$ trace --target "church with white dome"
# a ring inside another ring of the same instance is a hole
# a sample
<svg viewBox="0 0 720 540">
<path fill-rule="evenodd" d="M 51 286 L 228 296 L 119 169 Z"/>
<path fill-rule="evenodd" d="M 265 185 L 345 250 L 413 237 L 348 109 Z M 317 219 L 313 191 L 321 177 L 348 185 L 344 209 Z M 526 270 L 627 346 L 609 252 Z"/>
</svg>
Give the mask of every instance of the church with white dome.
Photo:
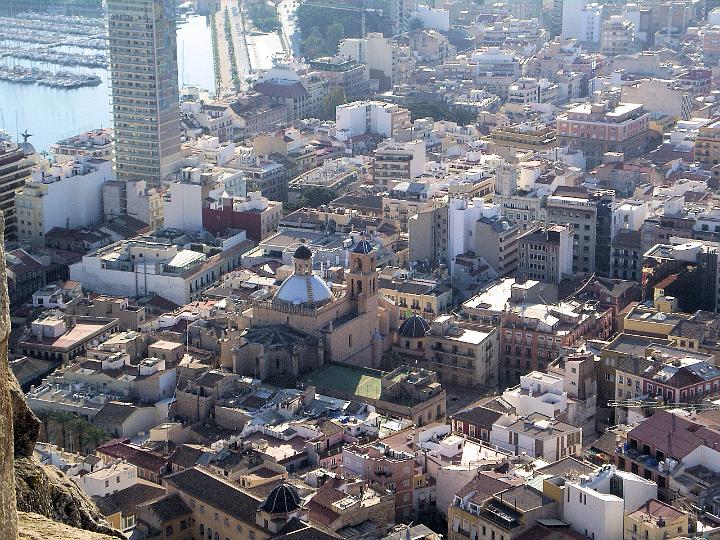
<svg viewBox="0 0 720 540">
<path fill-rule="evenodd" d="M 349 266 L 342 285 L 328 283 L 313 271 L 313 253 L 305 243 L 296 248 L 293 258 L 293 273 L 284 280 L 271 299 L 253 301 L 250 322 L 234 354 L 233 370 L 237 373 L 262 379 L 293 380 L 330 361 L 368 367 L 380 367 L 381 355 L 391 347 L 398 317 L 397 308 L 378 293 L 378 278 L 376 254 L 368 240 L 360 240 L 348 252 Z"/>
</svg>

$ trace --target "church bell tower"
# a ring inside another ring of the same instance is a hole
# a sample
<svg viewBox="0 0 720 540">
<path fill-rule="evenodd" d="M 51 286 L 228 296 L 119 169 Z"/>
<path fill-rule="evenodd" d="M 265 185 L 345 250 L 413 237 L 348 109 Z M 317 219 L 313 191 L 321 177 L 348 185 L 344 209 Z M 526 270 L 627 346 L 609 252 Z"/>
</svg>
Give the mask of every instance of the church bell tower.
<svg viewBox="0 0 720 540">
<path fill-rule="evenodd" d="M 361 313 L 367 311 L 367 299 L 376 297 L 378 284 L 377 273 L 377 263 L 375 253 L 369 241 L 365 240 L 360 240 L 349 253 L 349 271 L 347 277 L 347 285 L 349 293 L 352 299 L 358 302 L 358 308 Z"/>
</svg>

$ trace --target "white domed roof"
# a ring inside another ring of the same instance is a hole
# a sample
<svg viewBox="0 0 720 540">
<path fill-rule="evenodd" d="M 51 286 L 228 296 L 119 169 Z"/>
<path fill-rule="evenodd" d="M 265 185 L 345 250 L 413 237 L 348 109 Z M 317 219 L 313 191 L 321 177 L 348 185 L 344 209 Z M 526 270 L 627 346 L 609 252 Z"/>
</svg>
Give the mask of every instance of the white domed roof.
<svg viewBox="0 0 720 540">
<path fill-rule="evenodd" d="M 298 274 L 293 274 L 286 279 L 280 287 L 274 297 L 274 300 L 279 300 L 293 304 L 313 304 L 322 303 L 332 299 L 332 293 L 329 287 L 320 277 L 313 274 L 302 275 Z"/>
</svg>

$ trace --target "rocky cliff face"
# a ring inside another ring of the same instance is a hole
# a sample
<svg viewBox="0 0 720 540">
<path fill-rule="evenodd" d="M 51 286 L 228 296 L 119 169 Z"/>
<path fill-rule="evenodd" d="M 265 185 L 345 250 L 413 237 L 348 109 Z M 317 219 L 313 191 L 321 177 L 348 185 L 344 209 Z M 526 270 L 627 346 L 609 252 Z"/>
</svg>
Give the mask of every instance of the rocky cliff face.
<svg viewBox="0 0 720 540">
<path fill-rule="evenodd" d="M 37 514 L 20 512 L 18 513 L 19 531 L 19 540 L 113 540 L 113 537 L 99 533 L 89 532 L 62 524 Z"/>
<path fill-rule="evenodd" d="M 26 404 L 23 394 L 8 365 L 7 344 L 10 331 L 9 307 L 2 233 L 4 229 L 4 221 L 0 212 L 0 528 L 2 540 L 25 539 L 46 539 L 79 540 L 109 538 L 108 534 L 117 538 L 126 538 L 120 532 L 113 529 L 91 499 L 67 477 L 52 467 L 42 466 L 33 459 L 33 450 L 38 436 L 40 423 Z M 18 528 L 18 509 L 20 513 L 20 527 Z M 102 534 L 93 535 L 84 531 L 91 531 Z"/>
<path fill-rule="evenodd" d="M 6 538 L 13 539 L 17 537 L 17 525 L 15 493 L 14 487 L 15 483 L 13 462 L 14 456 L 13 415 L 9 414 L 12 401 L 11 394 L 11 380 L 15 380 L 10 370 L 7 358 L 8 340 L 10 332 L 9 303 L 7 290 L 6 271 L 3 241 L 4 220 L 0 212 L 0 530 Z"/>
</svg>

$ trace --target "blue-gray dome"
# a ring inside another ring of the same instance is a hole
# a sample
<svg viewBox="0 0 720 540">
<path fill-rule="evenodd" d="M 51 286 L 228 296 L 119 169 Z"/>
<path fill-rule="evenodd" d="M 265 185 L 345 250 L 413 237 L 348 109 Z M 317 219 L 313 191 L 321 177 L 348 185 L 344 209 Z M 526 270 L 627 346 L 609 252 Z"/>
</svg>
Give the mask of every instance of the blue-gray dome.
<svg viewBox="0 0 720 540">
<path fill-rule="evenodd" d="M 299 275 L 301 274 L 293 274 L 284 281 L 275 294 L 274 299 L 296 305 L 309 304 L 321 304 L 333 299 L 333 294 L 330 288 L 321 277 L 313 274 Z"/>
<path fill-rule="evenodd" d="M 402 322 L 398 331 L 399 335 L 406 338 L 420 338 L 425 336 L 430 329 L 430 325 L 427 320 L 421 316 L 416 314 Z"/>
<path fill-rule="evenodd" d="M 273 489 L 259 508 L 259 509 L 272 514 L 277 513 L 286 514 L 294 511 L 300 508 L 302 501 L 295 487 L 284 483 L 277 486 Z"/>
<path fill-rule="evenodd" d="M 360 254 L 368 254 L 372 252 L 373 248 L 369 241 L 365 240 L 362 240 L 353 247 L 352 252 Z"/>
</svg>

